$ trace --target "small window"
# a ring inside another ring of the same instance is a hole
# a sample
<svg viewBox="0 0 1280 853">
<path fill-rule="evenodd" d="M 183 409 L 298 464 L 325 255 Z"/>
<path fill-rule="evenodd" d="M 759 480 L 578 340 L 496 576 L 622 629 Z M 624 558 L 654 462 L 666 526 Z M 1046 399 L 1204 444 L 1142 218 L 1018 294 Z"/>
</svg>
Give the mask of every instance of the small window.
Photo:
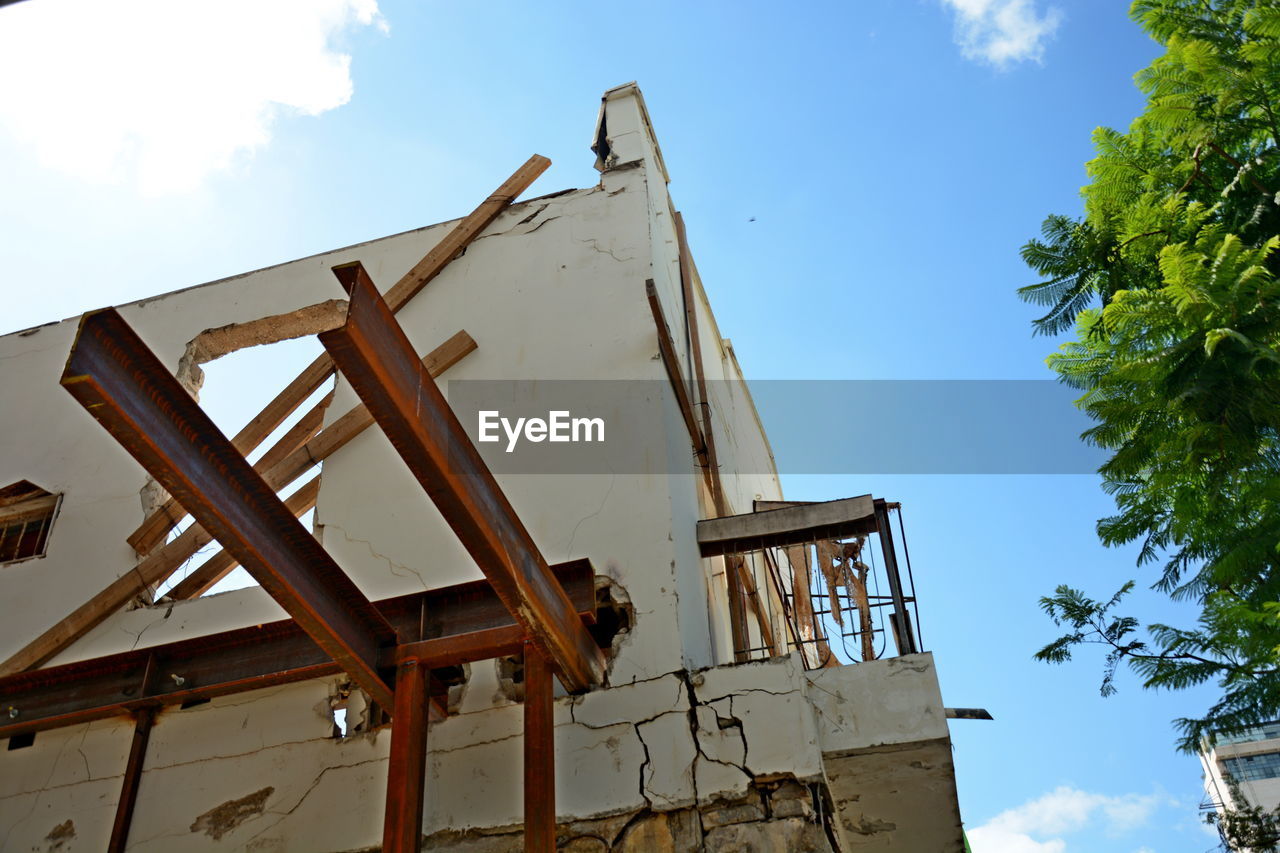
<svg viewBox="0 0 1280 853">
<path fill-rule="evenodd" d="M 0 565 L 44 556 L 51 528 L 62 496 L 53 494 L 25 480 L 0 488 Z"/>
</svg>

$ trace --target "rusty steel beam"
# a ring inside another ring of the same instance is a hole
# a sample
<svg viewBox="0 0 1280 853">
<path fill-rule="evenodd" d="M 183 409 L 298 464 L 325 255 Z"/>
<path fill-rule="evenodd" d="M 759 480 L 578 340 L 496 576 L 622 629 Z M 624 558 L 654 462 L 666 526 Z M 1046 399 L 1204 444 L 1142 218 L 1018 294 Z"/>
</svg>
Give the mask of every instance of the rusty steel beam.
<svg viewBox="0 0 1280 853">
<path fill-rule="evenodd" d="M 570 691 L 581 692 L 600 682 L 603 674 L 603 656 L 582 625 L 532 539 L 428 372 L 423 369 L 414 348 L 359 262 L 334 268 L 334 272 L 351 297 L 346 325 L 318 336 L 409 468 L 531 640 L 551 659 L 561 680 Z"/>
<path fill-rule="evenodd" d="M 232 444 L 113 308 L 85 314 L 60 382 L 165 489 L 222 545 L 339 665 L 378 702 L 390 707 L 392 691 L 375 667 L 380 648 L 397 643 L 395 631 Z"/>
<path fill-rule="evenodd" d="M 342 670 L 292 619 L 11 675 L 0 679 L 0 738 L 90 722 L 156 706 L 174 705 L 335 674 Z M 383 650 L 378 668 L 394 670 L 400 649 L 406 649 L 435 669 L 522 652 L 523 632 L 485 580 L 378 601 L 375 607 L 403 637 L 420 639 Z M 583 624 L 595 624 L 596 602 L 594 571 L 588 559 L 553 566 Z"/>
<path fill-rule="evenodd" d="M 523 767 L 524 783 L 524 853 L 556 853 L 556 829 L 553 680 L 549 661 L 534 644 L 526 642 L 524 652 L 524 709 Z"/>
<path fill-rule="evenodd" d="M 156 714 L 156 707 L 149 707 L 139 710 L 135 715 L 135 728 L 127 761 L 113 826 L 107 849 L 108 853 L 123 853 L 126 847 L 133 814 L 135 807 L 149 738 Z"/>
<path fill-rule="evenodd" d="M 428 724 L 429 667 L 421 660 L 410 658 L 399 664 L 397 670 L 387 782 L 382 853 L 418 853 L 421 847 Z"/>
</svg>

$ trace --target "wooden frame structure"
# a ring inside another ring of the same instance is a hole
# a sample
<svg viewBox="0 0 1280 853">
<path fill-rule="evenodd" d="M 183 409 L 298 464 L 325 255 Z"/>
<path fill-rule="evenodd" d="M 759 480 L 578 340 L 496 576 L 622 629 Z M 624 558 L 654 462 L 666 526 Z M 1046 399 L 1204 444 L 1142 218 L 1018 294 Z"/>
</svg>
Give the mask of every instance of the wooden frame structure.
<svg viewBox="0 0 1280 853">
<path fill-rule="evenodd" d="M 63 387 L 174 497 L 128 538 L 150 571 L 129 573 L 0 666 L 0 738 L 131 712 L 137 722 L 109 849 L 125 848 L 152 721 L 162 706 L 343 672 L 392 718 L 383 850 L 404 853 L 420 849 L 428 720 L 447 713 L 445 694 L 452 666 L 517 653 L 525 658 L 525 849 L 555 850 L 553 675 L 575 693 L 601 683 L 605 662 L 601 644 L 587 630 L 595 621 L 594 572 L 585 560 L 550 568 L 438 389 L 432 377 L 476 347 L 464 332 L 421 361 L 393 316 L 550 164 L 535 155 L 382 297 L 358 262 L 333 269 L 351 297 L 342 324 L 319 335 L 327 351 L 234 438 L 225 437 L 116 310 L 106 309 L 84 315 L 62 378 Z M 275 492 L 376 421 L 485 575 L 487 580 L 375 603 L 368 600 L 296 518 L 316 499 L 311 483 L 288 505 Z M 198 594 L 238 563 L 293 617 L 282 622 L 33 671 L 215 537 L 223 547 L 181 594 Z M 365 403 L 320 431 L 325 399 L 267 453 L 267 463 L 254 470 L 247 455 L 338 368 Z M 186 512 L 197 522 L 172 543 L 156 547 Z"/>
</svg>

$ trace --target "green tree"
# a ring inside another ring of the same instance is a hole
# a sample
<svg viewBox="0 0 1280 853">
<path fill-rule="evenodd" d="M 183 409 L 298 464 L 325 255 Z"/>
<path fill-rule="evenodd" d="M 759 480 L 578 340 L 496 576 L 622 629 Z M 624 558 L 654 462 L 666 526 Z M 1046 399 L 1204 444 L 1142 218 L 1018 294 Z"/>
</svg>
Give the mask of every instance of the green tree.
<svg viewBox="0 0 1280 853">
<path fill-rule="evenodd" d="M 1020 297 L 1049 309 L 1034 325 L 1041 334 L 1074 333 L 1048 361 L 1063 381 L 1083 392 L 1078 404 L 1097 422 L 1085 438 L 1113 453 L 1099 472 L 1118 509 L 1098 523 L 1099 538 L 1109 546 L 1141 542 L 1139 565 L 1157 565 L 1156 590 L 1200 606 L 1196 625 L 1146 625 L 1118 613 L 1133 581 L 1110 598 L 1094 599 L 1064 584 L 1041 604 L 1066 633 L 1036 654 L 1042 661 L 1063 662 L 1083 643 L 1107 648 L 1102 693 L 1111 694 L 1117 666 L 1131 665 L 1149 688 L 1180 688 L 1209 682 L 1220 687 L 1220 697 L 1201 717 L 1179 720 L 1180 747 L 1193 752 L 1204 737 L 1280 715 L 1280 349 L 1280 32 L 1280 0 L 1137 0 L 1130 14 L 1166 51 L 1135 77 L 1148 102 L 1126 134 L 1102 127 L 1094 133 L 1096 157 L 1088 163 L 1083 218 L 1051 216 L 1023 250 L 1024 260 L 1045 280 L 1019 290 Z"/>
</svg>

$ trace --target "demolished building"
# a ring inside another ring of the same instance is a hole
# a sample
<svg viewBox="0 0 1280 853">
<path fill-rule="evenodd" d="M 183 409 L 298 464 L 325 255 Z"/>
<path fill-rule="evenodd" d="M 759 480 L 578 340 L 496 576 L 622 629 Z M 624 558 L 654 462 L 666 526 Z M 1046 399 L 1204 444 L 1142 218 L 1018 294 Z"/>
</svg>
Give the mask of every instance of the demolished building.
<svg viewBox="0 0 1280 853">
<path fill-rule="evenodd" d="M 605 93 L 593 140 L 600 185 L 513 202 L 547 164 L 536 156 L 470 216 L 0 338 L 0 381 L 13 404 L 0 409 L 0 739 L 0 850 L 520 850 L 963 851 L 947 717 L 930 653 L 923 650 L 895 504 L 869 495 L 825 503 L 784 502 L 770 447 L 729 342 L 720 336 L 667 189 L 668 174 L 639 89 L 629 84 Z M 477 449 L 475 428 L 440 388 L 466 382 L 624 382 L 665 389 L 649 426 L 626 435 L 635 462 L 617 470 L 505 473 Z M 238 349 L 316 333 L 328 351 L 230 440 L 197 409 L 201 364 Z M 258 584 L 209 594 L 239 564 Z M 214 540 L 223 550 L 191 559 Z"/>
</svg>

